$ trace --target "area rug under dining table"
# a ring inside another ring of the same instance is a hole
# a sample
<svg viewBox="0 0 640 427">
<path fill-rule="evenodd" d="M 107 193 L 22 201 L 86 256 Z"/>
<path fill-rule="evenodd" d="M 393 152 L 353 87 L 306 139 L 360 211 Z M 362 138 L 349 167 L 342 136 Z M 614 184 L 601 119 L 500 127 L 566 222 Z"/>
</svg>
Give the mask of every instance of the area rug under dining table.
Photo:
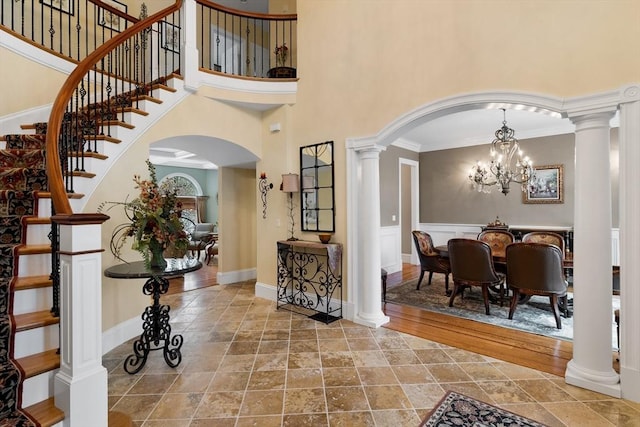
<svg viewBox="0 0 640 427">
<path fill-rule="evenodd" d="M 473 287 L 465 290 L 463 299 L 458 295 L 454 301 L 453 307 L 449 307 L 449 298 L 445 293 L 444 275 L 434 274 L 431 285 L 427 285 L 429 274 L 425 274 L 420 290 L 416 290 L 417 279 L 411 280 L 387 289 L 386 301 L 390 302 L 418 307 L 427 310 L 490 324 L 565 340 L 573 340 L 573 318 L 561 316 L 562 329 L 558 330 L 555 324 L 555 319 L 551 310 L 548 297 L 534 296 L 528 302 L 517 307 L 512 320 L 508 320 L 509 306 L 509 301 L 505 301 L 502 307 L 497 303 L 490 303 L 490 315 L 486 316 L 480 287 Z M 612 348 L 617 348 L 615 323 L 612 316 Z M 613 308 L 619 308 L 619 297 L 613 297 Z M 450 283 L 450 290 L 454 285 Z"/>
<path fill-rule="evenodd" d="M 441 400 L 421 423 L 419 427 L 442 427 L 446 426 L 471 427 L 545 427 L 545 425 L 489 404 L 459 393 L 448 391 Z"/>
</svg>

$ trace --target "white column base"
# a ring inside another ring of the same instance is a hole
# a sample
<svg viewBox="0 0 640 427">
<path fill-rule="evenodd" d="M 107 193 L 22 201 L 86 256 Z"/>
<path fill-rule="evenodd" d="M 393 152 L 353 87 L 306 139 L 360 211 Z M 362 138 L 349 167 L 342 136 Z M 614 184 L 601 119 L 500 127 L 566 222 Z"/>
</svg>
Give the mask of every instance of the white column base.
<svg viewBox="0 0 640 427">
<path fill-rule="evenodd" d="M 54 382 L 55 403 L 66 415 L 62 425 L 66 427 L 84 427 L 88 426 L 101 427 L 107 427 L 108 423 L 108 393 L 107 370 L 100 365 L 95 371 L 81 377 L 77 375 L 71 377 L 60 371 L 56 374 Z M 104 420 L 100 418 L 100 414 L 105 414 Z"/>
<path fill-rule="evenodd" d="M 380 311 L 379 315 L 369 316 L 365 316 L 357 314 L 354 317 L 352 321 L 357 324 L 374 328 L 377 328 L 389 322 L 390 318 L 381 312 Z"/>
<path fill-rule="evenodd" d="M 613 369 L 609 372 L 598 372 L 579 367 L 573 359 L 568 362 L 565 374 L 565 383 L 594 391 L 614 397 L 621 398 L 621 388 L 619 375 Z"/>
</svg>

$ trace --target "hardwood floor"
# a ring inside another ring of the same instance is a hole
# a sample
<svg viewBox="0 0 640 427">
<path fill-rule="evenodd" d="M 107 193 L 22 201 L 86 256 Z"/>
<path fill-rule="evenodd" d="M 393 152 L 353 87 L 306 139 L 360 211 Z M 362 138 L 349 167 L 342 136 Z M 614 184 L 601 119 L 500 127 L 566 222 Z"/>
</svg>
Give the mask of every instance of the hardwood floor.
<svg viewBox="0 0 640 427">
<path fill-rule="evenodd" d="M 481 354 L 560 376 L 564 375 L 567 363 L 572 357 L 573 346 L 571 342 L 546 337 L 428 311 L 417 308 L 390 303 L 386 303 L 383 307 L 384 312 L 392 319 L 384 327 Z M 387 287 L 391 288 L 406 281 L 419 278 L 420 267 L 404 263 L 402 272 L 388 274 Z"/>
<path fill-rule="evenodd" d="M 203 260 L 203 267 L 200 269 L 181 277 L 170 279 L 169 291 L 165 295 L 170 295 L 202 288 L 210 286 L 217 285 L 217 275 L 218 267 L 212 261 L 210 265 L 206 265 Z"/>
</svg>

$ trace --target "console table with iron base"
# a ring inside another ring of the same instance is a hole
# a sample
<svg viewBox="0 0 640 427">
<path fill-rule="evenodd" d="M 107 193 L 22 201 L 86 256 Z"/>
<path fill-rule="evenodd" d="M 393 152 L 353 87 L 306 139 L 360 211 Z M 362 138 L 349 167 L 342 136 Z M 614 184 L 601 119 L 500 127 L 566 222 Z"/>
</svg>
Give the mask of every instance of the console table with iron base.
<svg viewBox="0 0 640 427">
<path fill-rule="evenodd" d="M 277 309 L 281 308 L 307 315 L 311 318 L 328 324 L 342 318 L 342 277 L 341 272 L 342 244 L 327 244 L 298 240 L 277 241 Z"/>
<path fill-rule="evenodd" d="M 139 338 L 133 342 L 133 354 L 129 355 L 124 361 L 124 370 L 131 375 L 140 371 L 145 365 L 150 351 L 162 350 L 165 362 L 171 367 L 177 367 L 182 359 L 181 349 L 183 342 L 182 334 L 171 337 L 170 315 L 169 317 L 170 306 L 160 304 L 160 296 L 168 291 L 169 283 L 168 278 L 179 276 L 199 269 L 203 266 L 197 259 L 168 259 L 168 265 L 164 270 L 156 269 L 147 269 L 143 261 L 115 265 L 105 270 L 104 275 L 111 278 L 138 279 L 143 278 L 147 279 L 142 288 L 142 294 L 152 296 L 153 301 L 151 306 L 146 307 L 142 315 L 143 325 L 143 331 Z"/>
</svg>

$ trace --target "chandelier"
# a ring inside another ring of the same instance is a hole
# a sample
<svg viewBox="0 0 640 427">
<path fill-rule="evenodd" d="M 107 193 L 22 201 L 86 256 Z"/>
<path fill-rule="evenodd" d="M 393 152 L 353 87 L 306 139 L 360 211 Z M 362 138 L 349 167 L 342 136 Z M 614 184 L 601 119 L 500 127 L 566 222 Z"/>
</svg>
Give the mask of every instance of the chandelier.
<svg viewBox="0 0 640 427">
<path fill-rule="evenodd" d="M 469 174 L 469 180 L 473 183 L 473 188 L 479 192 L 490 193 L 494 186 L 500 187 L 502 193 L 506 195 L 509 191 L 509 186 L 512 181 L 521 185 L 522 192 L 526 191 L 527 184 L 532 178 L 534 174 L 534 170 L 532 166 L 532 162 L 527 156 L 523 157 L 523 153 L 519 146 L 518 140 L 514 136 L 515 131 L 507 126 L 506 117 L 506 110 L 502 109 L 504 118 L 502 123 L 502 127 L 495 131 L 495 138 L 492 142 L 490 152 L 491 158 L 490 162 L 486 165 L 480 162 L 473 166 Z"/>
</svg>

